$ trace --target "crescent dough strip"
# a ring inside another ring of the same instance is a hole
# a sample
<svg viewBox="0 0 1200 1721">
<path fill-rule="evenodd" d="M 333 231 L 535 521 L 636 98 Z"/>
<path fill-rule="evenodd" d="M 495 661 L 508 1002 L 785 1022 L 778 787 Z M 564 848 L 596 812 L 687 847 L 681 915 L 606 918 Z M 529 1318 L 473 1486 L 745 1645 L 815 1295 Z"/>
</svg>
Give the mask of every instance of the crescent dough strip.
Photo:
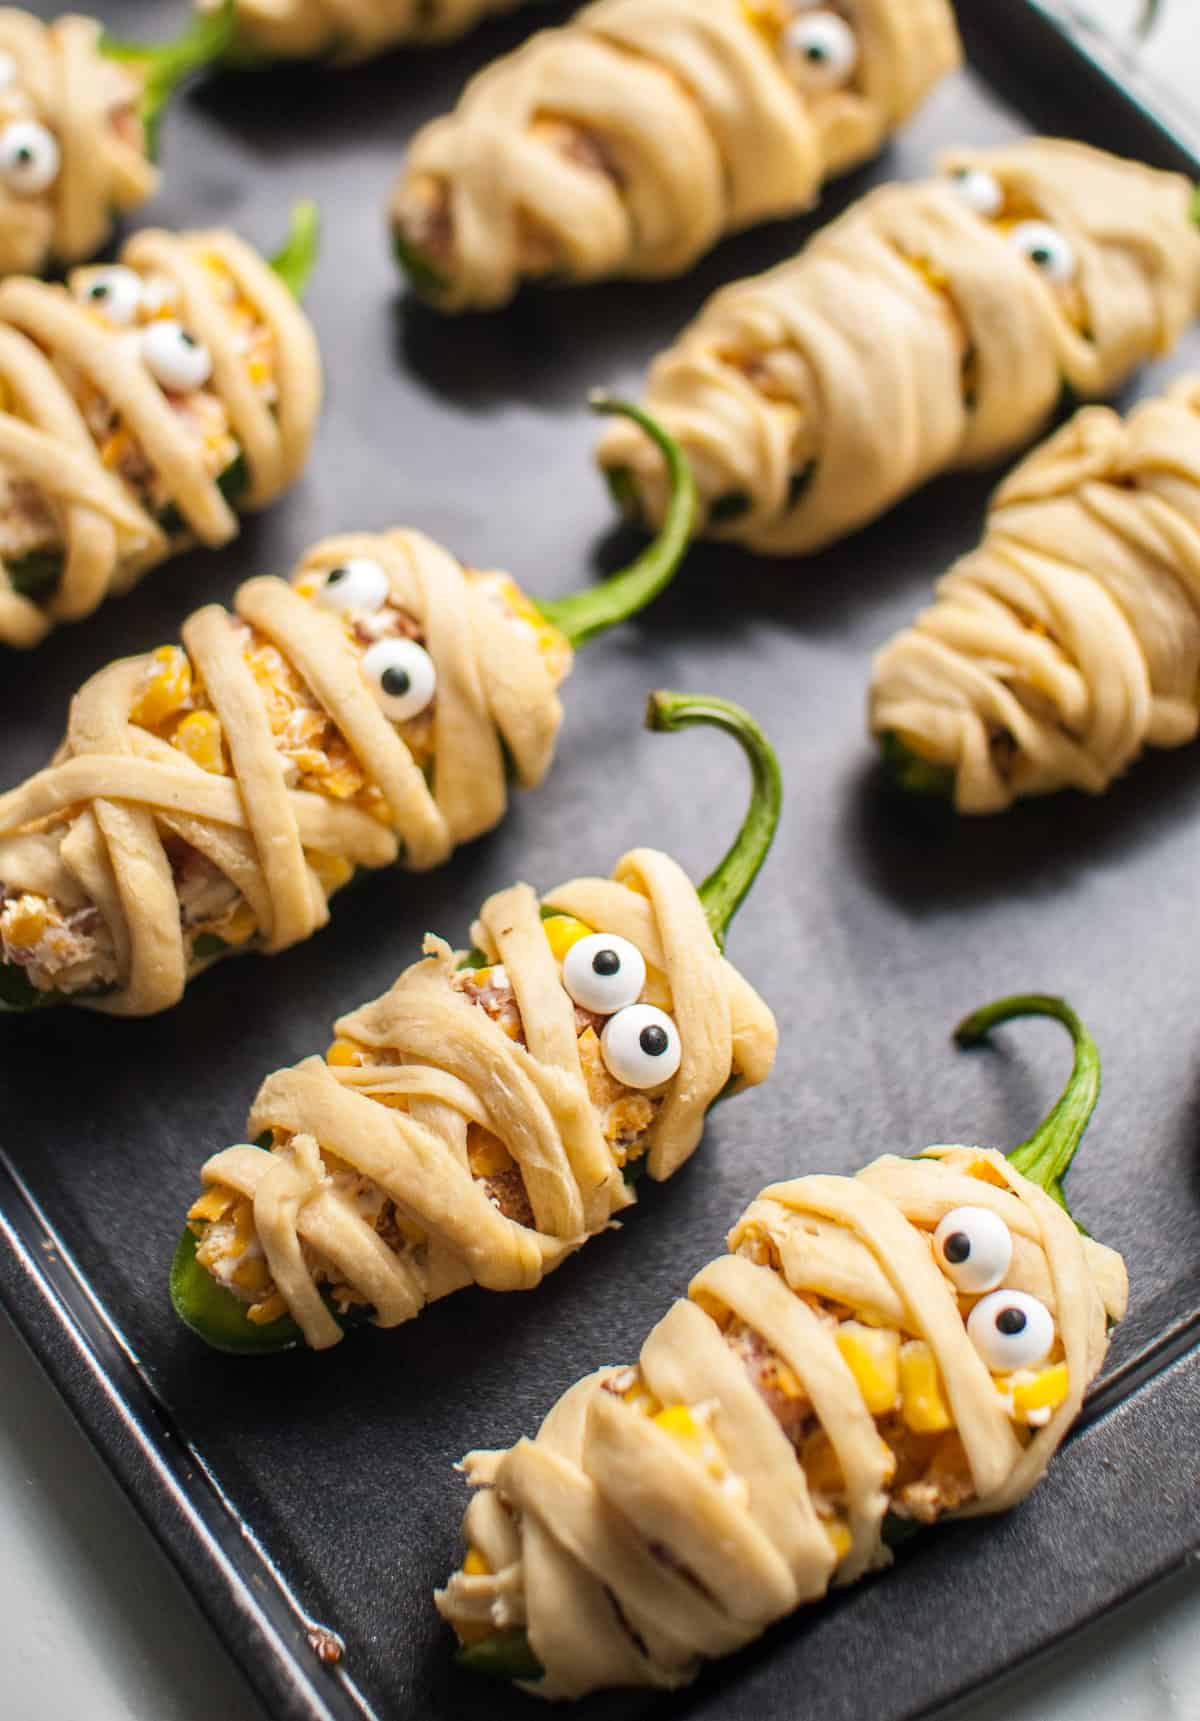
<svg viewBox="0 0 1200 1721">
<path fill-rule="evenodd" d="M 307 319 L 275 272 L 249 246 L 224 229 L 177 235 L 147 229 L 125 244 L 120 268 L 78 271 L 65 288 L 18 277 L 0 286 L 0 643 L 35 646 L 59 620 L 79 620 L 111 594 L 125 591 L 152 566 L 196 541 L 218 547 L 237 534 L 237 517 L 225 492 L 246 510 L 265 507 L 295 481 L 306 461 L 320 405 L 321 381 L 316 342 Z M 174 366 L 199 363 L 191 381 Z"/>
<path fill-rule="evenodd" d="M 1124 1314 L 1128 1283 L 1120 1256 L 1082 1235 L 1059 1206 L 992 1149 L 933 1147 L 919 1161 L 882 1157 L 854 1177 L 810 1176 L 765 1189 L 729 1234 L 729 1254 L 706 1266 L 650 1335 L 634 1368 L 600 1370 L 568 1391 L 536 1435 L 505 1452 L 471 1452 L 464 1469 L 476 1490 L 464 1522 L 469 1556 L 435 1600 L 466 1645 L 520 1627 L 545 1675 L 525 1689 L 545 1698 L 576 1698 L 607 1684 L 678 1686 L 694 1676 L 701 1659 L 739 1648 L 802 1603 L 889 1561 L 881 1532 L 885 1512 L 924 1520 L 1006 1510 L 1037 1484 L 1106 1355 L 1108 1324 Z M 964 1324 L 979 1297 L 958 1289 L 931 1243 L 945 1214 L 982 1207 L 1009 1227 L 1014 1251 L 1003 1286 L 1044 1300 L 1055 1335 L 1041 1374 L 992 1373 Z M 888 1316 L 879 1316 L 880 1285 L 887 1286 Z"/>
<path fill-rule="evenodd" d="M 1123 419 L 1106 407 L 1086 407 L 1015 469 L 991 500 L 983 542 L 937 582 L 935 603 L 876 655 L 871 680 L 870 723 L 873 733 L 895 736 L 924 762 L 951 777 L 955 804 L 963 813 L 999 812 L 1019 797 L 1071 787 L 1101 793 L 1149 746 L 1179 746 L 1195 738 L 1200 717 L 1200 375 L 1179 378 L 1164 395 L 1141 403 Z"/>
<path fill-rule="evenodd" d="M 0 8 L 0 52 L 13 68 L 11 79 L 0 90 L 0 132 L 12 122 L 34 122 L 51 135 L 43 148 L 57 151 L 58 167 L 43 187 L 20 186 L 0 178 L 0 274 L 42 273 L 52 261 L 73 265 L 93 255 L 110 239 L 116 218 L 137 208 L 156 192 L 160 174 L 146 156 L 146 141 L 138 111 L 145 76 L 134 65 L 121 63 L 100 52 L 101 25 L 88 17 L 67 16 L 47 25 L 27 12 Z"/>
<path fill-rule="evenodd" d="M 853 8 L 818 11 L 815 61 L 805 47 L 812 23 L 780 0 L 599 0 L 562 28 L 543 31 L 469 82 L 456 110 L 418 131 L 392 202 L 392 219 L 401 247 L 417 254 L 417 272 L 436 277 L 435 304 L 443 310 L 496 307 L 511 298 L 523 279 L 555 275 L 577 282 L 615 276 L 657 278 L 683 273 L 724 234 L 811 206 L 825 178 L 869 157 L 958 61 L 960 49 L 946 0 L 860 0 Z"/>
<path fill-rule="evenodd" d="M 442 42 L 464 35 L 485 17 L 512 9 L 521 0 L 237 0 L 238 43 L 270 58 L 307 58 L 327 55 L 340 64 L 361 62 L 395 45 Z M 221 10 L 221 0 L 196 0 L 199 12 L 213 14 Z"/>
<path fill-rule="evenodd" d="M 765 1080 L 775 1055 L 776 1027 L 768 1007 L 718 952 L 694 887 L 673 859 L 641 848 L 622 857 L 611 880 L 582 878 L 549 893 L 547 920 L 532 889 L 520 884 L 489 898 L 471 932 L 486 966 L 472 970 L 436 937 L 386 994 L 342 1019 L 326 1062 L 315 1057 L 268 1077 L 251 1110 L 248 1133 L 273 1135 L 271 1152 L 241 1144 L 214 1155 L 201 1171 L 207 1190 L 190 1212 L 199 1264 L 246 1305 L 251 1321 L 269 1335 L 271 1322 L 289 1313 L 311 1346 L 323 1349 L 343 1336 L 320 1288 L 342 1307 L 369 1307 L 377 1324 L 389 1326 L 414 1317 L 425 1303 L 471 1282 L 497 1290 L 527 1289 L 634 1199 L 621 1168 L 644 1156 L 651 1177 L 664 1180 L 688 1158 L 699 1140 L 705 1112 L 734 1076 L 743 1087 Z M 604 1017 L 575 1005 L 562 977 L 561 956 L 588 931 L 635 939 L 649 968 L 646 988 L 671 1014 L 683 1053 L 677 1071 L 663 1084 L 635 1091 L 607 1068 L 600 1035 L 619 1012 Z"/>
<path fill-rule="evenodd" d="M 1042 139 L 988 152 L 960 151 L 946 159 L 942 178 L 878 188 L 817 234 L 793 260 L 720 290 L 650 370 L 645 404 L 687 450 L 707 512 L 708 531 L 770 555 L 810 552 L 863 525 L 937 472 L 994 461 L 1024 445 L 1043 427 L 1067 387 L 1082 398 L 1109 393 L 1140 363 L 1171 348 L 1200 306 L 1200 234 L 1190 217 L 1192 189 L 1186 180 L 1076 143 Z M 635 429 L 618 425 L 602 438 L 598 456 L 620 490 L 653 517 L 661 512 L 666 489 L 656 453 Z"/>
<path fill-rule="evenodd" d="M 65 739 L 47 768 L 0 797 L 0 959 L 23 970 L 34 987 L 122 1016 L 152 1013 L 178 1001 L 188 977 L 232 949 L 282 950 L 325 924 L 328 898 L 360 867 L 430 868 L 501 818 L 507 804 L 505 745 L 519 783 L 535 785 L 548 769 L 562 712 L 555 689 L 571 665 L 570 647 L 505 575 L 470 572 L 419 532 L 400 531 L 326 539 L 307 554 L 288 583 L 270 577 L 248 580 L 235 595 L 232 612 L 210 605 L 184 623 L 183 643 L 112 665 L 85 684 L 73 701 Z M 366 660 L 370 648 L 390 642 L 413 654 L 431 677 L 422 703 L 404 718 L 388 716 Z M 377 587 L 369 603 L 328 608 L 329 572 L 367 567 Z"/>
</svg>

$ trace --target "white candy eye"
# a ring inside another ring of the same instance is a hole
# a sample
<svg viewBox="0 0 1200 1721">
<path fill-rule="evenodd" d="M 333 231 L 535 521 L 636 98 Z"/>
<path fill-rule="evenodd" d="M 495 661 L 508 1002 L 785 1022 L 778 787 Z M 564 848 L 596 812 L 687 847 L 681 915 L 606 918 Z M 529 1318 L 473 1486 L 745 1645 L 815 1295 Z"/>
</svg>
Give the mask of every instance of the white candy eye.
<svg viewBox="0 0 1200 1721">
<path fill-rule="evenodd" d="M 847 81 L 857 64 L 858 48 L 854 33 L 837 13 L 821 10 L 804 11 L 788 23 L 783 32 L 782 43 L 785 61 L 802 88 L 817 91 L 835 88 Z"/>
<path fill-rule="evenodd" d="M 144 285 L 141 277 L 134 270 L 121 266 L 114 266 L 89 274 L 77 292 L 82 302 L 99 311 L 111 324 L 125 328 L 133 324 L 143 303 Z"/>
<path fill-rule="evenodd" d="M 340 612 L 357 610 L 378 611 L 386 602 L 390 594 L 390 583 L 386 572 L 377 562 L 365 557 L 352 557 L 332 568 L 325 574 L 316 596 L 321 606 Z"/>
<path fill-rule="evenodd" d="M 1047 1357 L 1054 1343 L 1055 1333 L 1054 1321 L 1047 1307 L 1033 1296 L 1017 1290 L 997 1290 L 982 1298 L 971 1311 L 967 1321 L 968 1335 L 986 1366 L 992 1373 L 1005 1373 L 1037 1366 Z"/>
<path fill-rule="evenodd" d="M 565 956 L 562 969 L 563 984 L 575 1003 L 590 1011 L 610 1015 L 635 1003 L 640 995 L 646 979 L 646 964 L 640 951 L 629 941 L 609 934 L 595 933 L 582 938 L 570 947 Z"/>
<path fill-rule="evenodd" d="M 18 75 L 18 69 L 15 61 L 12 56 L 6 53 L 0 53 L 0 90 L 9 89 L 16 83 Z"/>
<path fill-rule="evenodd" d="M 46 127 L 31 119 L 10 122 L 0 133 L 0 177 L 9 190 L 19 195 L 36 195 L 48 189 L 57 179 L 60 166 L 60 152 L 57 140 Z"/>
<path fill-rule="evenodd" d="M 610 1074 L 625 1086 L 637 1089 L 654 1088 L 671 1079 L 678 1070 L 681 1059 L 681 1045 L 677 1028 L 671 1018 L 662 1011 L 648 1004 L 633 1004 L 613 1015 L 606 1024 L 601 1037 L 601 1049 L 604 1062 Z"/>
<path fill-rule="evenodd" d="M 212 361 L 207 347 L 183 328 L 180 323 L 172 319 L 161 319 L 148 324 L 141 337 L 141 351 L 144 362 L 163 389 L 181 393 L 192 392 L 203 387 L 212 374 Z"/>
<path fill-rule="evenodd" d="M 994 176 L 982 169 L 963 167 L 952 171 L 949 180 L 950 186 L 971 210 L 982 217 L 989 218 L 997 216 L 1005 205 L 1005 194 L 1001 185 Z"/>
<path fill-rule="evenodd" d="M 1056 284 L 1065 284 L 1073 279 L 1076 268 L 1075 256 L 1071 245 L 1060 231 L 1048 223 L 1038 220 L 1028 220 L 1017 223 L 1008 234 L 1009 242 L 1026 257 L 1049 280 Z"/>
<path fill-rule="evenodd" d="M 388 639 L 379 641 L 370 647 L 363 657 L 363 667 L 378 702 L 386 715 L 394 721 L 401 722 L 415 717 L 429 705 L 436 691 L 436 670 L 432 659 L 421 645 L 410 639 Z"/>
<path fill-rule="evenodd" d="M 990 1291 L 1002 1283 L 1011 1264 L 1013 1249 L 1012 1235 L 1001 1218 L 988 1208 L 964 1205 L 945 1214 L 934 1234 L 934 1250 L 939 1263 L 958 1290 L 973 1294 Z"/>
</svg>

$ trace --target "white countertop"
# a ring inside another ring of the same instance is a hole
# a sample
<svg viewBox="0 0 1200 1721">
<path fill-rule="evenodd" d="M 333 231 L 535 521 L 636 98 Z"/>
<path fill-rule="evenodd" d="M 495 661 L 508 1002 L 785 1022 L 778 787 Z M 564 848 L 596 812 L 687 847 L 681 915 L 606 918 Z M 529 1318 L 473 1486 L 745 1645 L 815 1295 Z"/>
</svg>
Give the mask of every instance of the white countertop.
<svg viewBox="0 0 1200 1721">
<path fill-rule="evenodd" d="M 0 1714 L 7 1721 L 266 1721 L 264 1713 L 169 1565 L 6 1318 L 0 1315 L 0 1606 L 7 1646 Z M 946 1717 L 949 1721 L 1200 1721 L 1200 1562 L 1075 1639 L 1048 1659 Z"/>
</svg>

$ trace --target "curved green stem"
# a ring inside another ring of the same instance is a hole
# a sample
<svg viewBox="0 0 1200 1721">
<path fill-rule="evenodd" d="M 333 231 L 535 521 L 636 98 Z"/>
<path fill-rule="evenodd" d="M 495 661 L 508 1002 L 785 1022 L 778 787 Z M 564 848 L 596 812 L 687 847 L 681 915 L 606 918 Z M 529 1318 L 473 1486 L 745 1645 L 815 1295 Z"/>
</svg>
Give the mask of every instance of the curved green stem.
<svg viewBox="0 0 1200 1721">
<path fill-rule="evenodd" d="M 1095 1107 L 1100 1089 L 1100 1060 L 1096 1044 L 1070 1005 L 1053 995 L 1024 994 L 1006 997 L 979 1009 L 962 1020 L 954 1030 L 954 1040 L 964 1048 L 980 1044 L 994 1026 L 1018 1018 L 1035 1016 L 1055 1018 L 1067 1028 L 1074 1046 L 1073 1068 L 1059 1100 L 1033 1134 L 1008 1154 L 1009 1163 L 1069 1212 L 1063 1182 Z"/>
<path fill-rule="evenodd" d="M 137 66 L 143 73 L 143 88 L 138 110 L 144 133 L 146 154 L 152 160 L 156 158 L 160 125 L 166 105 L 180 83 L 190 75 L 224 56 L 233 42 L 236 25 L 234 0 L 226 0 L 219 11 L 200 16 L 174 41 L 155 46 L 119 40 L 106 34 L 100 40 L 100 50 L 109 57 Z"/>
<path fill-rule="evenodd" d="M 751 795 L 747 814 L 727 854 L 697 889 L 716 943 L 722 950 L 732 918 L 750 889 L 768 853 L 778 824 L 782 800 L 782 779 L 776 754 L 761 728 L 746 709 L 717 697 L 658 690 L 649 696 L 645 722 L 648 729 L 670 733 L 699 723 L 716 726 L 732 736 L 742 746 L 751 770 Z"/>
<path fill-rule="evenodd" d="M 318 207 L 312 200 L 304 199 L 296 202 L 291 209 L 287 236 L 282 246 L 269 259 L 270 266 L 289 289 L 296 300 L 301 301 L 306 293 L 320 250 L 320 217 Z"/>
<path fill-rule="evenodd" d="M 652 602 L 673 579 L 693 534 L 697 515 L 697 492 L 691 469 L 679 445 L 655 420 L 634 405 L 597 392 L 589 398 L 593 412 L 630 418 L 657 445 L 666 463 L 671 493 L 662 527 L 656 537 L 629 566 L 597 584 L 559 600 L 552 600 L 539 604 L 540 612 L 576 646 L 628 619 Z"/>
</svg>

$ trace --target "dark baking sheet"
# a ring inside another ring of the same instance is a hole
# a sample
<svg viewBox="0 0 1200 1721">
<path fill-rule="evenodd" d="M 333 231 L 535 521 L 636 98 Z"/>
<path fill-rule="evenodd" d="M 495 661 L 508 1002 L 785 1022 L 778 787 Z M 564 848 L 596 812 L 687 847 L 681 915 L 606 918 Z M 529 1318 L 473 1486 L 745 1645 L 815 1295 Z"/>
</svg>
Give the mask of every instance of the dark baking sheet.
<svg viewBox="0 0 1200 1721">
<path fill-rule="evenodd" d="M 625 1694 L 589 1706 L 588 1714 L 895 1719 L 945 1703 L 1177 1565 L 1199 1539 L 1200 1189 L 1195 1110 L 1200 1064 L 1193 948 L 1200 749 L 1150 758 L 1102 802 L 1068 795 L 977 824 L 921 817 L 884 794 L 861 721 L 869 653 L 922 603 L 934 574 L 976 539 L 990 475 L 940 481 L 847 544 L 803 564 L 754 563 L 726 549 L 698 549 L 679 585 L 642 624 L 587 649 L 569 685 L 559 766 L 540 793 L 520 798 L 503 828 L 430 878 L 376 875 L 338 901 L 331 929 L 283 957 L 225 965 L 201 979 L 174 1013 L 138 1024 L 64 1013 L 0 1023 L 6 1098 L 0 1132 L 0 1291 L 31 1343 L 277 1717 L 473 1718 L 537 1713 L 519 1696 L 458 1674 L 428 1594 L 455 1564 L 464 1491 L 450 1466 L 469 1445 L 510 1443 L 583 1371 L 627 1357 L 762 1184 L 812 1168 L 850 1172 L 875 1154 L 952 1138 L 1011 1144 L 1042 1114 L 1065 1074 L 1067 1047 L 1051 1024 L 1006 1030 L 994 1052 L 956 1054 L 947 1033 L 962 1010 L 1012 988 L 1064 990 L 1088 1017 L 1105 1055 L 1105 1095 L 1071 1186 L 1080 1217 L 1129 1259 L 1134 1299 L 1085 1422 L 1033 1502 L 1004 1519 L 936 1531 L 902 1550 L 897 1571 L 807 1611 L 672 1700 Z M 748 700 L 780 746 L 789 794 L 776 852 L 731 937 L 730 954 L 773 1000 L 785 1033 L 770 1086 L 719 1110 L 695 1159 L 528 1298 L 459 1294 L 398 1333 L 360 1333 L 331 1354 L 242 1363 L 209 1353 L 176 1326 L 166 1298 L 166 1267 L 202 1158 L 239 1135 L 262 1075 L 324 1045 L 335 1013 L 385 988 L 431 926 L 460 939 L 483 895 L 519 876 L 543 887 L 579 871 L 604 870 L 633 842 L 667 845 L 700 876 L 741 814 L 743 766 L 719 736 L 646 737 L 636 727 L 645 690 L 665 683 Z M 528 296 L 502 317 L 443 322 L 402 299 L 387 254 L 381 209 L 406 135 L 450 102 L 465 75 L 528 30 L 529 12 L 485 28 L 459 47 L 334 75 L 307 68 L 220 80 L 176 108 L 165 129 L 167 187 L 151 215 L 173 225 L 228 220 L 269 246 L 296 195 L 320 200 L 327 244 L 311 302 L 328 365 L 329 403 L 308 479 L 223 557 L 189 557 L 30 656 L 5 658 L 3 780 L 15 781 L 48 756 L 77 681 L 111 657 L 170 638 L 188 611 L 335 529 L 415 523 L 477 563 L 508 566 L 537 593 L 561 593 L 626 551 L 590 462 L 589 385 L 635 385 L 645 363 L 718 283 L 789 254 L 815 221 L 785 223 L 728 243 L 681 283 Z M 949 81 L 880 163 L 828 192 L 826 218 L 882 175 L 919 175 L 944 143 L 1007 139 L 1033 122 L 1173 166 L 1186 154 L 1032 11 L 977 0 L 961 7 L 975 69 Z M 166 32 L 181 7 L 107 7 L 121 32 Z M 1143 393 L 1200 356 L 1197 337 L 1137 380 Z M 318 1659 L 328 1631 L 345 1641 L 336 1667 Z"/>
</svg>

